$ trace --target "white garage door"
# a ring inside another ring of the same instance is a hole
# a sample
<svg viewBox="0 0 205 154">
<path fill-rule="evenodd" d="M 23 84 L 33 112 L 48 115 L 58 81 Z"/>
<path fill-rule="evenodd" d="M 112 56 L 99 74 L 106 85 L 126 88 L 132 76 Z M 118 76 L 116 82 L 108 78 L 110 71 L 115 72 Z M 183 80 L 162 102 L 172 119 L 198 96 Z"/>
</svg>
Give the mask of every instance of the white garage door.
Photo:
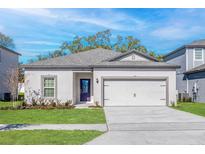
<svg viewBox="0 0 205 154">
<path fill-rule="evenodd" d="M 165 106 L 166 104 L 166 81 L 156 80 L 105 80 L 104 83 L 104 106 L 161 106 Z"/>
</svg>

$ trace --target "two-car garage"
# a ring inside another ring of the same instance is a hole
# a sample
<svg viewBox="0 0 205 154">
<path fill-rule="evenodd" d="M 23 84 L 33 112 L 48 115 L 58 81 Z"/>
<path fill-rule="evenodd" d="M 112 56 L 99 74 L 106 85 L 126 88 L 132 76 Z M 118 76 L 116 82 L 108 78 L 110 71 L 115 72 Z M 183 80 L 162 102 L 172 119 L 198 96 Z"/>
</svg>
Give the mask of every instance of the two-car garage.
<svg viewBox="0 0 205 154">
<path fill-rule="evenodd" d="M 104 106 L 163 106 L 167 105 L 167 80 L 165 79 L 106 79 L 105 81 L 104 79 L 103 89 L 104 93 L 103 98 Z"/>
</svg>

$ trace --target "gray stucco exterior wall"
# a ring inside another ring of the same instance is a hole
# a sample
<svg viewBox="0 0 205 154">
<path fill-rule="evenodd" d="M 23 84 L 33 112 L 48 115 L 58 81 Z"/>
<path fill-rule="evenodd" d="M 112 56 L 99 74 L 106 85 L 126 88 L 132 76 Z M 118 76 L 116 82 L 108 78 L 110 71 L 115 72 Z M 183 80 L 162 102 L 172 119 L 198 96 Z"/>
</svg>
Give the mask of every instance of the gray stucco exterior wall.
<svg viewBox="0 0 205 154">
<path fill-rule="evenodd" d="M 184 48 L 179 51 L 178 52 L 168 56 L 165 59 L 166 62 L 172 64 L 176 64 L 181 66 L 181 68 L 177 69 L 176 76 L 176 87 L 178 91 L 178 93 L 186 93 L 186 91 L 189 95 L 189 96 L 193 98 L 193 89 L 194 85 L 197 85 L 198 89 L 198 91 L 196 101 L 199 102 L 205 102 L 205 72 L 202 72 L 191 74 L 187 76 L 186 77 L 183 73 L 191 69 L 204 63 L 205 61 L 205 48 L 203 48 L 204 61 L 199 62 L 194 61 L 194 48 Z"/>
<path fill-rule="evenodd" d="M 176 54 L 171 57 L 174 59 L 166 58 L 170 60 L 167 61 L 167 63 L 180 65 L 182 67 L 178 69 L 176 71 L 176 89 L 177 89 L 179 93 L 183 93 L 187 91 L 186 79 L 185 81 L 184 76 L 184 74 L 183 74 L 186 70 L 186 58 L 185 49 L 182 49 L 182 51 L 179 51 L 179 54 Z"/>
<path fill-rule="evenodd" d="M 13 68 L 17 68 L 18 66 L 18 54 L 7 51 L 6 49 L 0 48 L 1 59 L 0 64 L 0 100 L 3 99 L 4 99 L 4 93 L 10 92 L 9 91 L 8 87 L 6 83 L 8 81 L 6 81 L 8 77 L 9 70 L 11 70 Z"/>
</svg>

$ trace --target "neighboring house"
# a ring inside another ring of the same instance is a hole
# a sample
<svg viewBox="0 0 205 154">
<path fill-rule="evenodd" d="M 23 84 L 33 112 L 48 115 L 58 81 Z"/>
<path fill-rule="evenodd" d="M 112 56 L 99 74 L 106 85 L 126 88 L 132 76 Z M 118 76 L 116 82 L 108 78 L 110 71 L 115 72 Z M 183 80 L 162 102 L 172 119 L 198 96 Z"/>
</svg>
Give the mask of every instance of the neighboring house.
<svg viewBox="0 0 205 154">
<path fill-rule="evenodd" d="M 180 65 L 182 67 L 178 69 L 177 70 L 177 77 L 176 75 L 177 84 L 176 86 L 179 94 L 184 95 L 184 93 L 186 97 L 187 93 L 189 97 L 192 97 L 193 101 L 200 102 L 205 102 L 205 51 L 205 40 L 198 40 L 183 46 L 171 52 L 164 56 L 164 60 L 169 63 L 172 64 Z"/>
<path fill-rule="evenodd" d="M 91 103 L 97 102 L 103 106 L 148 106 L 171 105 L 172 103 L 176 103 L 176 70 L 179 66 L 162 62 L 158 62 L 157 59 L 134 50 L 124 53 L 115 52 L 115 51 L 100 48 L 96 49 L 47 60 L 40 61 L 22 66 L 25 68 L 25 98 L 27 102 L 31 102 L 32 97 L 34 97 L 33 93 L 40 94 L 40 98 L 57 99 L 63 102 L 68 100 L 72 100 L 74 104 Z"/>
<path fill-rule="evenodd" d="M 4 100 L 6 93 L 10 93 L 8 86 L 6 82 L 8 77 L 9 71 L 12 69 L 14 69 L 18 67 L 18 58 L 20 55 L 20 54 L 12 50 L 7 48 L 0 45 L 0 100 Z"/>
</svg>

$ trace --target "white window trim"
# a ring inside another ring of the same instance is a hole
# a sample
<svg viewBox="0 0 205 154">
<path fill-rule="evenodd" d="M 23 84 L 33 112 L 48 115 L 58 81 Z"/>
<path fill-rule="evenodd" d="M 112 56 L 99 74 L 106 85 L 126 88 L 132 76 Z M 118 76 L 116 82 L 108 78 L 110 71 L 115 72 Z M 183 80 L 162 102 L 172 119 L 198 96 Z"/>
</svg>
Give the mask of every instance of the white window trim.
<svg viewBox="0 0 205 154">
<path fill-rule="evenodd" d="M 194 48 L 193 51 L 193 64 L 192 64 L 194 69 L 195 66 L 195 61 L 202 62 L 204 65 L 204 49 L 202 48 Z M 195 49 L 202 49 L 202 60 L 199 60 L 195 59 Z"/>
<path fill-rule="evenodd" d="M 204 49 L 202 48 L 194 48 L 193 57 L 194 61 L 204 61 Z M 195 59 L 195 55 L 196 49 L 203 49 L 201 50 L 202 52 L 202 59 L 201 60 Z"/>
<path fill-rule="evenodd" d="M 42 86 L 42 94 L 43 98 L 47 98 L 50 99 L 48 98 L 52 99 L 57 98 L 57 77 L 55 76 L 42 76 L 42 84 L 41 82 Z M 44 79 L 46 78 L 53 78 L 54 80 L 54 87 L 44 87 Z M 53 97 L 49 97 L 45 96 L 44 91 L 45 88 L 54 88 L 54 96 Z"/>
</svg>

